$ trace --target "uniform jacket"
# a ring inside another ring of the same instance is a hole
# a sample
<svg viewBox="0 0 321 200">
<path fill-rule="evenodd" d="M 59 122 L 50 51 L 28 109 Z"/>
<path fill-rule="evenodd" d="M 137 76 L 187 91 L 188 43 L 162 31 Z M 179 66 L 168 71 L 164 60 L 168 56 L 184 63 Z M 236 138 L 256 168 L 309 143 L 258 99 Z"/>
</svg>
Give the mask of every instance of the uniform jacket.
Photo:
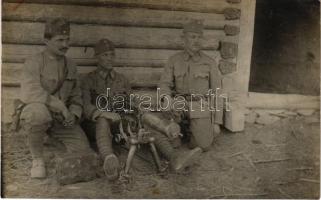
<svg viewBox="0 0 321 200">
<path fill-rule="evenodd" d="M 31 57 L 27 59 L 22 70 L 21 85 L 21 99 L 25 104 L 36 103 L 42 103 L 47 105 L 50 109 L 54 103 L 58 101 L 62 101 L 67 108 L 80 119 L 82 113 L 82 109 L 83 101 L 82 103 L 81 92 L 79 82 L 77 78 L 77 70 L 76 66 L 72 61 L 72 60 L 66 57 L 59 59 L 50 57 L 46 52 L 42 52 Z M 57 90 L 57 89 L 60 84 L 62 86 Z"/>
<path fill-rule="evenodd" d="M 216 88 L 222 88 L 221 83 L 222 76 L 214 59 L 211 58 L 202 52 L 196 55 L 192 56 L 186 51 L 182 51 L 170 57 L 166 65 L 160 81 L 159 87 L 163 94 L 171 95 L 180 94 L 186 95 L 187 94 L 200 94 L 204 95 L 208 94 L 208 90 L 212 89 L 214 93 Z M 222 123 L 223 111 L 219 112 L 215 112 L 215 123 Z M 222 105 L 221 103 L 217 105 L 222 109 Z"/>
<path fill-rule="evenodd" d="M 126 78 L 122 75 L 112 69 L 109 73 L 99 67 L 95 71 L 91 72 L 84 77 L 81 84 L 83 94 L 84 106 L 84 115 L 86 119 L 91 119 L 94 112 L 98 109 L 96 104 L 96 100 L 99 95 L 107 95 L 107 88 L 110 88 L 109 97 L 111 98 L 118 94 L 125 95 L 127 98 L 131 92 L 131 88 L 130 84 Z M 100 104 L 104 106 L 103 103 Z"/>
</svg>

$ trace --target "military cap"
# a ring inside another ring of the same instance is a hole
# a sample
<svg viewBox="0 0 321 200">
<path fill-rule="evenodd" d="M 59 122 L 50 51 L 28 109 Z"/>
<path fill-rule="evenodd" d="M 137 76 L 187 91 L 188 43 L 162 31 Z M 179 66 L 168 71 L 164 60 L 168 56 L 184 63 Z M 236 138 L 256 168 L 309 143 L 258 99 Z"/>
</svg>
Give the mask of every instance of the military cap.
<svg viewBox="0 0 321 200">
<path fill-rule="evenodd" d="M 113 42 L 109 41 L 111 40 L 106 39 L 102 39 L 98 41 L 94 48 L 95 54 L 96 55 L 98 55 L 107 51 L 114 51 L 114 46 Z"/>
<path fill-rule="evenodd" d="M 68 21 L 66 19 L 62 18 L 54 18 L 56 19 L 51 19 L 46 22 L 45 29 L 45 35 L 44 33 L 45 38 L 49 38 L 49 39 L 57 35 L 68 35 L 69 37 L 70 31 L 70 25 Z"/>
<path fill-rule="evenodd" d="M 203 24 L 201 20 L 193 20 L 188 23 L 184 25 L 184 29 L 183 31 L 184 33 L 189 32 L 199 33 L 202 34 L 203 32 Z"/>
</svg>

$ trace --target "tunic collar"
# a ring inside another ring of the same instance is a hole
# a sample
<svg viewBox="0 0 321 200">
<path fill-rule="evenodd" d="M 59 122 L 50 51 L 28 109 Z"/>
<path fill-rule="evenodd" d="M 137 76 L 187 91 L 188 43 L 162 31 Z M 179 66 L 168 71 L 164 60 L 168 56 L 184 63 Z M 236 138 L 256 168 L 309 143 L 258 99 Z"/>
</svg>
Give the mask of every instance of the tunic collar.
<svg viewBox="0 0 321 200">
<path fill-rule="evenodd" d="M 98 66 L 97 72 L 101 78 L 105 79 L 104 80 L 109 77 L 112 79 L 116 78 L 115 77 L 115 73 L 114 69 L 107 70 L 103 68 Z"/>
</svg>

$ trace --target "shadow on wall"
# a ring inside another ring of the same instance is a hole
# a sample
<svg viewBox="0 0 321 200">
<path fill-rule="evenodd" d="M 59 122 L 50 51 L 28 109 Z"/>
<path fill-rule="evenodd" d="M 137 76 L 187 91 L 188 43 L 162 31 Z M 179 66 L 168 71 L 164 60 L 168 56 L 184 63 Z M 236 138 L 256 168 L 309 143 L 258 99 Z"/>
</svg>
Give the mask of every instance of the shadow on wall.
<svg viewBox="0 0 321 200">
<path fill-rule="evenodd" d="M 250 80 L 250 91 L 257 92 L 280 93 L 291 93 L 311 95 L 320 95 L 320 4 L 318 0 L 257 0 L 253 49 Z"/>
</svg>

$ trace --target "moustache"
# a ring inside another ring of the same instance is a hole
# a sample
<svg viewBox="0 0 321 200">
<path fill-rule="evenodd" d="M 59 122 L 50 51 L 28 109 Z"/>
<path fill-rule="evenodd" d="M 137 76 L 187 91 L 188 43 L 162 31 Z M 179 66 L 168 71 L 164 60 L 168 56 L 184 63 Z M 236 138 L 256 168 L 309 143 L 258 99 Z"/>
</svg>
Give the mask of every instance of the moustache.
<svg viewBox="0 0 321 200">
<path fill-rule="evenodd" d="M 63 51 L 64 51 L 64 52 L 68 50 L 70 48 L 62 48 L 58 50 Z"/>
</svg>

